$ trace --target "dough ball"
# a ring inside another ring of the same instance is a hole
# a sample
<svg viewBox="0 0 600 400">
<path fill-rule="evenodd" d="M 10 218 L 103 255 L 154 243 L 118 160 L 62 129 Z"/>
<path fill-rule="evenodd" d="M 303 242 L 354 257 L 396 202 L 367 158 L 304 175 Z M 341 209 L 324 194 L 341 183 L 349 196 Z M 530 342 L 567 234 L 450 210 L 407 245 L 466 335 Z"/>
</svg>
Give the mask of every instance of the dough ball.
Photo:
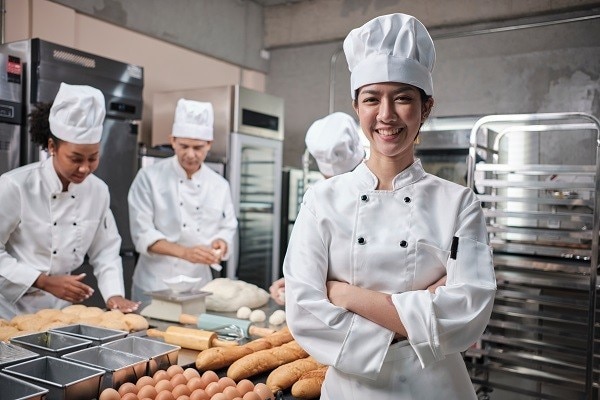
<svg viewBox="0 0 600 400">
<path fill-rule="evenodd" d="M 124 321 L 127 325 L 130 331 L 138 331 L 148 329 L 149 325 L 147 320 L 143 316 L 136 314 L 131 313 L 129 314 L 125 314 L 123 318 Z"/>
<path fill-rule="evenodd" d="M 14 327 L 17 327 L 19 323 L 20 323 L 27 320 L 39 318 L 39 317 L 34 314 L 22 314 L 14 317 L 10 320 L 10 325 Z"/>
<path fill-rule="evenodd" d="M 101 317 L 102 320 L 114 320 L 112 319 L 122 320 L 125 314 L 119 310 L 111 310 L 103 313 Z"/>
<path fill-rule="evenodd" d="M 89 325 L 95 326 L 99 326 L 102 320 L 101 319 L 99 316 L 97 316 L 93 317 L 79 318 L 77 321 L 78 324 Z"/>
<path fill-rule="evenodd" d="M 261 307 L 269 301 L 270 296 L 268 292 L 254 285 L 241 280 L 234 280 L 227 278 L 217 278 L 206 284 L 201 290 L 213 293 L 206 297 L 206 309 L 211 311 L 224 312 L 235 312 L 241 307 L 245 306 L 252 309 Z"/>
<path fill-rule="evenodd" d="M 5 326 L 11 325 L 9 324 L 11 323 L 7 320 L 0 318 L 0 327 Z"/>
<path fill-rule="evenodd" d="M 283 324 L 286 320 L 286 318 L 285 311 L 281 310 L 276 310 L 270 315 L 269 320 L 269 324 L 274 325 L 279 325 Z"/>
<path fill-rule="evenodd" d="M 252 311 L 249 307 L 243 306 L 237 310 L 237 315 L 236 313 L 237 318 L 242 319 L 249 319 L 250 316 Z"/>
<path fill-rule="evenodd" d="M 129 332 L 129 327 L 123 319 L 116 319 L 112 318 L 114 319 L 103 319 L 99 322 L 98 326 L 105 328 L 110 329 L 125 331 Z"/>
<path fill-rule="evenodd" d="M 19 331 L 16 327 L 12 326 L 3 326 L 1 327 L 0 328 L 0 339 L 1 341 L 5 341 L 12 337 L 12 335 L 19 333 Z"/>
<path fill-rule="evenodd" d="M 62 313 L 62 311 L 58 309 L 43 309 L 36 312 L 36 315 L 40 316 L 42 318 L 53 320 L 54 317 Z"/>
<path fill-rule="evenodd" d="M 58 322 L 62 322 L 66 324 L 70 324 L 74 323 L 78 320 L 78 316 L 75 314 L 71 314 L 60 312 L 62 313 L 58 314 L 52 318 L 53 321 Z"/>
<path fill-rule="evenodd" d="M 41 331 L 43 327 L 52 321 L 38 317 L 35 318 L 32 318 L 19 321 L 16 325 L 17 328 L 22 331 Z"/>
<path fill-rule="evenodd" d="M 40 327 L 39 331 L 46 331 L 54 328 L 58 328 L 66 326 L 68 324 L 58 321 L 50 321 L 52 322 L 47 322 Z"/>
<path fill-rule="evenodd" d="M 266 320 L 266 315 L 264 311 L 262 310 L 255 310 L 251 312 L 249 319 L 252 322 L 262 322 Z"/>
<path fill-rule="evenodd" d="M 73 304 L 62 309 L 62 312 L 68 314 L 72 314 L 79 315 L 83 310 L 87 309 L 87 306 L 80 304 Z"/>
<path fill-rule="evenodd" d="M 98 307 L 88 307 L 77 314 L 81 318 L 87 318 L 96 317 L 101 318 L 105 311 Z"/>
</svg>

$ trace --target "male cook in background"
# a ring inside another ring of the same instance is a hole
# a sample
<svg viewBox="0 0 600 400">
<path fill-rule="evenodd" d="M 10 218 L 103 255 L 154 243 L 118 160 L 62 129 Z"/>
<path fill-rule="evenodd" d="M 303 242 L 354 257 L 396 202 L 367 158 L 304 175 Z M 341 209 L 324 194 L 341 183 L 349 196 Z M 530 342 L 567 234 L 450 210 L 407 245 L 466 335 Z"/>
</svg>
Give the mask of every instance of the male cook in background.
<svg viewBox="0 0 600 400">
<path fill-rule="evenodd" d="M 163 279 L 181 275 L 203 279 L 202 285 L 213 279 L 210 267 L 229 257 L 229 251 L 238 226 L 228 182 L 220 175 L 203 164 L 213 140 L 213 109 L 210 103 L 180 99 L 177 104 L 171 138 L 171 143 L 176 155 L 140 170 L 131 186 L 128 197 L 131 233 L 136 249 L 140 254 L 133 277 L 132 298 L 143 303 L 140 309 L 149 304 L 151 298 L 143 293 L 167 289 Z"/>
</svg>

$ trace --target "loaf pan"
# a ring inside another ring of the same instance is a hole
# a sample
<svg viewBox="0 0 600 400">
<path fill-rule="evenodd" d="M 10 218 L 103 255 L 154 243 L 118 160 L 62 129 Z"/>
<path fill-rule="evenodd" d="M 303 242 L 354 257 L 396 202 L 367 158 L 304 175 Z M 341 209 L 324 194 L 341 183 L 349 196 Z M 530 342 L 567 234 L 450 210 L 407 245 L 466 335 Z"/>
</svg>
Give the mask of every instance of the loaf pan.
<svg viewBox="0 0 600 400">
<path fill-rule="evenodd" d="M 148 359 L 148 367 L 147 374 L 152 375 L 158 370 L 162 369 L 166 370 L 169 366 L 177 364 L 178 360 L 178 355 L 181 347 L 179 346 L 168 344 L 154 340 L 131 336 L 124 338 L 120 339 L 102 345 L 102 347 L 109 348 L 142 357 Z"/>
<path fill-rule="evenodd" d="M 0 373 L 0 392 L 0 400 L 42 400 L 49 391 L 46 389 L 29 383 L 25 381 L 12 376 Z"/>
<path fill-rule="evenodd" d="M 129 333 L 124 331 L 104 328 L 81 324 L 75 324 L 62 327 L 53 328 L 49 331 L 72 336 L 91 341 L 93 346 L 97 346 L 119 339 L 123 338 Z"/>
<path fill-rule="evenodd" d="M 85 366 L 69 361 L 47 356 L 13 365 L 5 368 L 3 372 L 48 390 L 46 400 L 87 400 L 98 398 L 100 390 L 101 377 L 105 374 L 102 370 Z"/>
<path fill-rule="evenodd" d="M 7 366 L 30 360 L 35 358 L 40 357 L 40 355 L 22 347 L 13 344 L 0 341 L 0 370 Z"/>
<path fill-rule="evenodd" d="M 145 375 L 147 370 L 148 359 L 135 355 L 123 352 L 100 346 L 101 347 L 92 347 L 64 355 L 62 358 L 68 360 L 92 367 L 101 369 L 105 371 L 102 381 L 101 390 L 108 388 L 112 388 L 116 389 L 126 382 L 135 382 L 141 377 Z"/>
<path fill-rule="evenodd" d="M 58 358 L 67 353 L 76 351 L 90 346 L 92 343 L 91 341 L 71 336 L 49 331 L 45 331 L 16 337 L 10 339 L 10 342 L 17 345 L 37 353 L 43 356 L 50 356 Z"/>
</svg>

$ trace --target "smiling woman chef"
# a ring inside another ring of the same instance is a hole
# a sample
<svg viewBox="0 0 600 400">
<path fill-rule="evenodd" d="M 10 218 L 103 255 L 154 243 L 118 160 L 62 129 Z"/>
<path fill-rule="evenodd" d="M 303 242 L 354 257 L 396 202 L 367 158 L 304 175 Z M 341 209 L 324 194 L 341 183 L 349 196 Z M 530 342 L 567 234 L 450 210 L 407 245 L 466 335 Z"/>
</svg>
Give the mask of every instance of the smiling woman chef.
<svg viewBox="0 0 600 400">
<path fill-rule="evenodd" d="M 50 152 L 49 159 L 12 170 L 0 176 L 0 283 L 0 317 L 7 319 L 19 314 L 32 313 L 44 308 L 59 308 L 86 300 L 94 290 L 82 282 L 84 274 L 74 276 L 69 274 L 81 265 L 87 253 L 99 286 L 108 308 L 129 312 L 137 310 L 138 304 L 124 298 L 122 263 L 119 254 L 121 240 L 109 207 L 109 193 L 106 184 L 92 174 L 98 165 L 105 110 L 104 97 L 100 91 L 89 86 L 69 85 L 62 83 L 48 115 L 43 108 L 32 115 L 32 139 Z"/>
<path fill-rule="evenodd" d="M 291 237 L 284 265 L 287 321 L 294 336 L 304 349 L 322 363 L 330 365 L 322 390 L 321 399 L 476 399 L 475 393 L 460 353 L 479 338 L 489 320 L 495 291 L 491 249 L 488 244 L 484 217 L 478 200 L 471 190 L 426 173 L 414 155 L 414 141 L 433 106 L 431 73 L 436 58 L 433 43 L 425 27 L 413 17 L 402 13 L 379 17 L 352 31 L 344 41 L 344 50 L 350 67 L 353 104 L 362 128 L 370 143 L 370 158 L 351 172 L 320 182 L 307 191 Z M 447 282 L 432 293 L 426 288 L 447 273 Z"/>
</svg>

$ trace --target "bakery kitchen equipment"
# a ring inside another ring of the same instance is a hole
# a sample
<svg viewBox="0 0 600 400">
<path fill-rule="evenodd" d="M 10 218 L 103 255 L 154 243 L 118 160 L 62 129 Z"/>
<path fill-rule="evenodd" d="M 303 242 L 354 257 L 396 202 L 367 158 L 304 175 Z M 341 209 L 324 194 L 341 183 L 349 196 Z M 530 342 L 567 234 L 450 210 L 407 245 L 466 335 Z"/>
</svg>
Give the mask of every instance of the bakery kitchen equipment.
<svg viewBox="0 0 600 400">
<path fill-rule="evenodd" d="M 199 328 L 211 331 L 217 331 L 228 328 L 232 325 L 241 329 L 244 336 L 248 338 L 252 336 L 264 337 L 275 332 L 275 330 L 267 328 L 260 327 L 253 325 L 251 321 L 217 315 L 202 313 L 195 315 L 193 315 L 182 313 L 179 318 L 179 322 L 183 324 L 188 324 L 195 325 Z"/>
<path fill-rule="evenodd" d="M 179 322 L 179 316 L 182 314 L 190 314 L 195 315 L 203 313 L 207 310 L 205 302 L 206 298 L 212 292 L 202 291 L 191 291 L 183 293 L 177 293 L 169 289 L 165 290 L 145 293 L 152 297 L 151 303 L 141 311 L 141 315 L 150 318 L 174 322 Z"/>
<path fill-rule="evenodd" d="M 202 351 L 212 347 L 226 347 L 239 345 L 236 341 L 221 340 L 217 337 L 217 333 L 208 331 L 187 328 L 175 326 L 169 326 L 166 331 L 162 331 L 155 329 L 148 329 L 146 334 L 150 337 L 156 337 L 161 338 L 167 343 L 177 345 L 185 348 Z"/>
</svg>

